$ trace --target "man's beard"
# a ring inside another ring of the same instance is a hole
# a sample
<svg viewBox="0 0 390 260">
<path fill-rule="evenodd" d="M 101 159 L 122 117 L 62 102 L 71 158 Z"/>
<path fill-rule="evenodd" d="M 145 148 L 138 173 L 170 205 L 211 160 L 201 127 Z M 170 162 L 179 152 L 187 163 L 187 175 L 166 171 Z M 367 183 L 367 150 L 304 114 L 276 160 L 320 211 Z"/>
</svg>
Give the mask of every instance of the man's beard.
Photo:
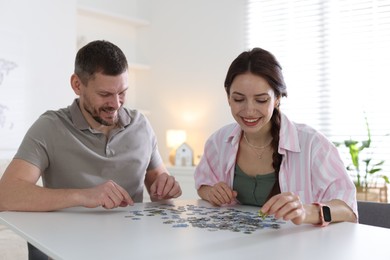
<svg viewBox="0 0 390 260">
<path fill-rule="evenodd" d="M 99 108 L 98 111 L 95 109 L 90 109 L 85 103 L 84 108 L 92 117 L 95 121 L 102 125 L 107 126 L 111 126 L 116 125 L 118 121 L 118 117 L 113 118 L 113 122 L 109 122 L 100 117 L 99 114 L 100 111 L 111 111 L 115 110 L 115 109 L 111 107 L 107 107 Z"/>
</svg>

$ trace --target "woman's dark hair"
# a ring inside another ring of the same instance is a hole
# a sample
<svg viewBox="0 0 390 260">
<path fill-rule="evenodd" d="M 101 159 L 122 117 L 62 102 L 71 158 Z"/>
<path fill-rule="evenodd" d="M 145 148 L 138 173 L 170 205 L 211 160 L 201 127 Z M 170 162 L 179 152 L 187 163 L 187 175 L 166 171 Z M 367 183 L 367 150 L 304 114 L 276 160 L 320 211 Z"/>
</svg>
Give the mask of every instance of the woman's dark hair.
<svg viewBox="0 0 390 260">
<path fill-rule="evenodd" d="M 287 91 L 282 72 L 282 68 L 272 53 L 260 48 L 252 48 L 254 49 L 242 53 L 233 61 L 228 70 L 224 85 L 227 95 L 230 96 L 230 92 L 231 86 L 236 76 L 241 74 L 250 73 L 257 75 L 265 79 L 274 92 L 277 98 L 287 97 Z M 273 167 L 275 170 L 277 180 L 276 180 L 275 185 L 269 196 L 270 197 L 280 192 L 279 181 L 279 174 L 282 157 L 278 152 L 280 128 L 280 113 L 279 106 L 274 109 L 271 119 L 272 126 L 271 130 L 271 134 L 273 138 L 271 146 L 272 145 L 274 151 L 273 156 Z"/>
<path fill-rule="evenodd" d="M 282 72 L 282 68 L 274 56 L 269 52 L 263 49 L 259 48 L 253 48 L 252 50 L 243 52 L 233 61 L 228 70 L 224 85 L 226 91 L 229 96 L 230 92 L 231 85 L 236 76 L 242 74 L 249 72 L 256 75 L 260 76 L 265 79 L 274 91 L 277 98 L 278 97 L 286 97 L 287 93 L 285 84 Z"/>
<path fill-rule="evenodd" d="M 94 75 L 94 74 L 99 72 L 105 75 L 115 76 L 120 74 L 124 72 L 128 69 L 128 65 L 127 60 L 124 54 L 120 48 L 112 43 L 107 41 L 101 40 L 97 40 L 89 43 L 80 49 L 77 53 L 75 61 L 75 68 L 74 72 L 80 79 L 84 85 L 87 85 L 89 79 L 91 79 Z"/>
</svg>

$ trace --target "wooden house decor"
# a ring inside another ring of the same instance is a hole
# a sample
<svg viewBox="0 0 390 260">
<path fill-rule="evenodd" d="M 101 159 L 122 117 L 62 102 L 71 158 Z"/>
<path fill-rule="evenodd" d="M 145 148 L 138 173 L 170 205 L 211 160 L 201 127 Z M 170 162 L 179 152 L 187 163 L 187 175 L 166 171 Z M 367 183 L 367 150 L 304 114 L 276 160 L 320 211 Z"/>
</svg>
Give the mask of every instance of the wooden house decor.
<svg viewBox="0 0 390 260">
<path fill-rule="evenodd" d="M 194 164 L 194 156 L 192 148 L 186 143 L 181 144 L 176 150 L 175 157 L 175 166 L 193 166 Z"/>
</svg>

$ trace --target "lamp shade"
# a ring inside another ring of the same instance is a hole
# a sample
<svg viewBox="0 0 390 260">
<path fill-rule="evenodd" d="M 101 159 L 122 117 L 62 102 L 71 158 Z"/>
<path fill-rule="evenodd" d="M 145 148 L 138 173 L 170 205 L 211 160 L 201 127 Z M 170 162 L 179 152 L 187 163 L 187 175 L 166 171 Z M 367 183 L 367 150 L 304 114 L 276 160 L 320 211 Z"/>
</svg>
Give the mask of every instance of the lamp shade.
<svg viewBox="0 0 390 260">
<path fill-rule="evenodd" d="M 166 131 L 166 139 L 167 147 L 172 148 L 176 148 L 182 144 L 186 141 L 187 135 L 185 130 L 181 130 L 171 129 Z"/>
</svg>

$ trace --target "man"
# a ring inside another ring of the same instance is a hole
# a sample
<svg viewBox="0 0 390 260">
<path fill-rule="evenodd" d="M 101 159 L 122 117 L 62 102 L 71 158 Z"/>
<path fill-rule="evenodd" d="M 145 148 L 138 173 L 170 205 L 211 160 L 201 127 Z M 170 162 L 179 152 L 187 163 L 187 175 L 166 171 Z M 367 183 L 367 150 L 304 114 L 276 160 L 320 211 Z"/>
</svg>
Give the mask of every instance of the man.
<svg viewBox="0 0 390 260">
<path fill-rule="evenodd" d="M 31 127 L 26 134 L 17 152 L 0 181 L 0 211 L 51 211 L 76 206 L 92 208 L 101 206 L 107 209 L 130 205 L 136 202 L 142 202 L 144 186 L 145 185 L 152 201 L 180 197 L 181 188 L 174 178 L 168 174 L 160 156 L 155 135 L 146 118 L 140 112 L 123 107 L 128 86 L 128 65 L 125 55 L 116 45 L 106 41 L 93 41 L 79 50 L 76 56 L 74 73 L 70 78 L 72 89 L 78 97 L 69 107 L 44 113 Z M 35 184 L 42 175 L 43 188 Z"/>
</svg>

